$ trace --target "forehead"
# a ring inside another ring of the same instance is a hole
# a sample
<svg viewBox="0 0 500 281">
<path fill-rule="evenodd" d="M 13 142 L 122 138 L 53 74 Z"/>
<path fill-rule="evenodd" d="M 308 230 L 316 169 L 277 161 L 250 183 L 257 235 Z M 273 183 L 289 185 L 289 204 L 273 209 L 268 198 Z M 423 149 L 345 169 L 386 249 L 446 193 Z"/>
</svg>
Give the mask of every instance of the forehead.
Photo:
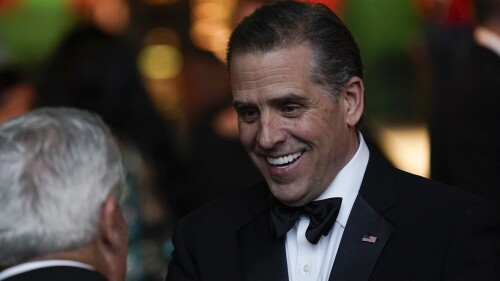
<svg viewBox="0 0 500 281">
<path fill-rule="evenodd" d="M 232 60 L 230 71 L 230 76 L 233 93 L 236 92 L 251 90 L 264 90 L 268 88 L 285 87 L 303 87 L 309 84 L 310 68 L 310 50 L 308 46 L 302 45 L 293 47 L 284 48 L 262 53 L 249 53 L 236 55 Z"/>
</svg>

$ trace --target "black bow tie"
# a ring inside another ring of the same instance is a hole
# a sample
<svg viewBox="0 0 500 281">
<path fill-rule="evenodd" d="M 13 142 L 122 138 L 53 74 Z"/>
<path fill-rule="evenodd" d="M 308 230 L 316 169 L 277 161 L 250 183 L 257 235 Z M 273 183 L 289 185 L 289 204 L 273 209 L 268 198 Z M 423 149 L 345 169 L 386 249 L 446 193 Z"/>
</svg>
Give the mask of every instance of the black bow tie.
<svg viewBox="0 0 500 281">
<path fill-rule="evenodd" d="M 305 234 L 308 241 L 313 244 L 317 244 L 322 235 L 326 236 L 334 225 L 342 202 L 342 198 L 331 198 L 323 200 L 313 201 L 301 207 L 291 207 L 285 205 L 273 198 L 271 204 L 271 218 L 272 226 L 278 238 L 285 235 L 295 224 L 301 214 L 307 215 L 310 219 L 310 222 Z"/>
</svg>

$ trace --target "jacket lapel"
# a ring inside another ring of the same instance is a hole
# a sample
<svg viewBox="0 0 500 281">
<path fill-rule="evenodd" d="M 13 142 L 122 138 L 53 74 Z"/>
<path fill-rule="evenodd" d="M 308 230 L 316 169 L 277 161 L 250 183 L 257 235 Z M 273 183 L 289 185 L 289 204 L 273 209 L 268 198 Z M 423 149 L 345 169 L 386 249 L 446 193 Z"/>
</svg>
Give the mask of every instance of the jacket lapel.
<svg viewBox="0 0 500 281">
<path fill-rule="evenodd" d="M 377 261 L 390 237 L 397 227 L 383 216 L 385 212 L 396 205 L 397 201 L 397 197 L 395 186 L 392 181 L 391 170 L 385 160 L 375 153 L 371 152 L 370 158 L 359 193 L 350 214 L 329 279 L 330 281 L 337 280 L 347 281 L 351 280 L 356 281 L 365 281 L 369 279 Z"/>
<path fill-rule="evenodd" d="M 244 280 L 249 281 L 288 281 L 287 263 L 285 245 L 285 237 L 277 238 L 275 234 L 271 229 L 271 224 L 268 204 L 270 193 L 266 185 L 263 190 L 258 196 L 252 199 L 249 218 L 245 224 L 243 224 L 237 232 L 238 243 Z"/>
<path fill-rule="evenodd" d="M 361 196 L 358 196 L 355 202 L 345 229 L 330 276 L 329 280 L 356 281 L 363 281 L 368 280 L 375 265 L 385 245 L 396 228 L 382 216 L 375 211 Z"/>
<path fill-rule="evenodd" d="M 238 233 L 239 242 L 244 280 L 249 281 L 253 281 L 257 280 L 262 281 L 283 281 L 288 280 L 286 252 L 285 249 L 285 237 L 278 238 L 271 230 L 270 225 L 269 213 L 267 210 L 249 224 L 242 228 Z"/>
</svg>

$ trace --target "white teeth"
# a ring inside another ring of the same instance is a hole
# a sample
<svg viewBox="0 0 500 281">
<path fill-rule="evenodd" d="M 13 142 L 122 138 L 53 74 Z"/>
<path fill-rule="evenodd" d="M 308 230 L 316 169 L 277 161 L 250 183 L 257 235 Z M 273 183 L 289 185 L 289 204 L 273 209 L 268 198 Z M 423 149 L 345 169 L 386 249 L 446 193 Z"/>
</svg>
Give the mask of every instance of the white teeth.
<svg viewBox="0 0 500 281">
<path fill-rule="evenodd" d="M 291 163 L 300 157 L 303 154 L 300 152 L 298 152 L 293 154 L 276 158 L 266 157 L 267 161 L 272 165 L 278 165 L 278 166 L 282 165 L 286 165 Z"/>
</svg>

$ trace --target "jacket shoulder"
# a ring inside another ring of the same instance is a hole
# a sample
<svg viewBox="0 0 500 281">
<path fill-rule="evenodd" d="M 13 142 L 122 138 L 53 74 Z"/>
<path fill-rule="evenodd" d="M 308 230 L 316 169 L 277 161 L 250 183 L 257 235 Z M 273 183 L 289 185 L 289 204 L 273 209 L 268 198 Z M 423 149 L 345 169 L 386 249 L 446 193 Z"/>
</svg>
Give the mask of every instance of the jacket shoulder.
<svg viewBox="0 0 500 281">
<path fill-rule="evenodd" d="M 223 224 L 225 228 L 237 228 L 251 218 L 257 213 L 261 212 L 267 208 L 268 199 L 270 195 L 269 189 L 265 183 L 261 182 L 238 190 L 228 195 L 207 204 L 186 216 L 179 221 L 177 225 L 189 225 L 193 227 L 202 227 L 221 228 Z"/>
</svg>

